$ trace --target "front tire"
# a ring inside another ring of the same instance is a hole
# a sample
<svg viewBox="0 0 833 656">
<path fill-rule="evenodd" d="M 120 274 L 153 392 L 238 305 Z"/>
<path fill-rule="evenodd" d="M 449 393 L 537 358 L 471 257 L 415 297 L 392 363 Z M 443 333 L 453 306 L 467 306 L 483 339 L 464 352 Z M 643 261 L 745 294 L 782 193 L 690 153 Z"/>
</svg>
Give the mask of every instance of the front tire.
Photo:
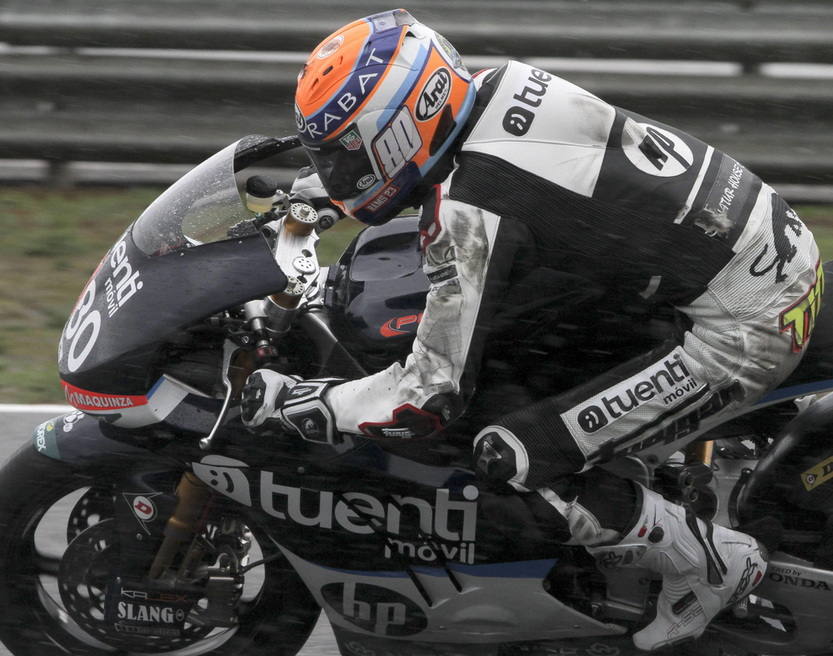
<svg viewBox="0 0 833 656">
<path fill-rule="evenodd" d="M 95 638 L 76 624 L 62 604 L 58 581 L 61 560 L 66 549 L 67 520 L 77 497 L 94 482 L 98 485 L 107 482 L 80 474 L 65 463 L 39 454 L 32 446 L 26 445 L 11 458 L 0 472 L 0 608 L 4 609 L 0 627 L 0 639 L 15 656 L 95 656 L 114 653 L 116 649 Z M 299 577 L 257 526 L 250 526 L 266 562 L 251 572 L 259 571 L 257 589 L 240 604 L 239 624 L 232 629 L 216 629 L 203 639 L 187 647 L 188 654 L 275 656 L 293 656 L 304 645 L 321 611 Z"/>
</svg>

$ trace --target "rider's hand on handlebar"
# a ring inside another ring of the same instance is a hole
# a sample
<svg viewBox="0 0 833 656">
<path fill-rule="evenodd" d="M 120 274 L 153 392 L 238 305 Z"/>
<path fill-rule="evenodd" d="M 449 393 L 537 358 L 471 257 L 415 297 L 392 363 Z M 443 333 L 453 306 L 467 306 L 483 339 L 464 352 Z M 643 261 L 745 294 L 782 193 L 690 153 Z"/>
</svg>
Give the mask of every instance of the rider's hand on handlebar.
<svg viewBox="0 0 833 656">
<path fill-rule="evenodd" d="M 319 176 L 314 167 L 309 166 L 300 169 L 290 191 L 290 200 L 302 200 L 316 209 L 319 215 L 319 228 L 325 231 L 346 215 L 331 202 L 328 193 L 322 184 Z"/>
<path fill-rule="evenodd" d="M 259 427 L 269 419 L 275 418 L 283 404 L 288 391 L 294 387 L 300 379 L 282 374 L 268 369 L 260 369 L 251 374 L 247 379 L 242 391 L 241 406 L 241 417 L 244 424 L 250 427 Z"/>
<path fill-rule="evenodd" d="M 241 408 L 241 419 L 246 426 L 253 428 L 261 426 L 269 420 L 277 420 L 285 430 L 299 434 L 308 441 L 327 443 L 334 443 L 336 431 L 333 414 L 325 398 L 326 389 L 342 380 L 337 378 L 304 380 L 295 376 L 289 376 L 267 369 L 258 369 L 249 376 L 242 391 Z"/>
</svg>

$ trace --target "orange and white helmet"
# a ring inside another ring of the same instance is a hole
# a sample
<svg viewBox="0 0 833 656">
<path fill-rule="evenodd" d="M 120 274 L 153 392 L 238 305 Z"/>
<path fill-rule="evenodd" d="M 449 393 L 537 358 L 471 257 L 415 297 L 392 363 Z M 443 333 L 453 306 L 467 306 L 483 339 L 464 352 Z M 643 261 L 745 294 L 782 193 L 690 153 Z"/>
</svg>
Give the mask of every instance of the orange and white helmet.
<svg viewBox="0 0 833 656">
<path fill-rule="evenodd" d="M 467 120 L 474 103 L 475 91 L 471 78 L 454 47 L 438 33 L 415 20 L 406 10 L 398 9 L 363 18 L 349 24 L 327 37 L 311 54 L 298 78 L 295 112 L 299 136 L 332 201 L 346 213 L 370 224 L 384 223 L 406 206 L 417 188 L 448 153 Z"/>
</svg>

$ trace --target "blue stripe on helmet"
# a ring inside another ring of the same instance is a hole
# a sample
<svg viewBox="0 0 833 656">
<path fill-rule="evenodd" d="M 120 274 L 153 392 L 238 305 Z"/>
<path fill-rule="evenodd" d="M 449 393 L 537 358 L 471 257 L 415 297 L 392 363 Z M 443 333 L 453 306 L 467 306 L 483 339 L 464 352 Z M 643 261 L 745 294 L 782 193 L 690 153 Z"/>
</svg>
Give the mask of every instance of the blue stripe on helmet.
<svg viewBox="0 0 833 656">
<path fill-rule="evenodd" d="M 355 110 L 374 90 L 384 75 L 399 44 L 401 29 L 370 35 L 362 50 L 362 53 L 354 65 L 353 69 L 339 89 L 331 97 L 330 101 L 320 110 L 311 116 L 305 117 L 305 125 L 302 136 L 309 142 L 324 142 L 332 135 L 338 132 L 353 115 Z"/>
<path fill-rule="evenodd" d="M 430 49 L 423 46 L 417 54 L 413 68 L 408 74 L 385 110 L 380 113 L 376 123 L 378 130 L 381 130 L 393 117 L 399 110 L 412 91 L 417 81 L 424 71 L 427 62 L 430 54 Z"/>
</svg>

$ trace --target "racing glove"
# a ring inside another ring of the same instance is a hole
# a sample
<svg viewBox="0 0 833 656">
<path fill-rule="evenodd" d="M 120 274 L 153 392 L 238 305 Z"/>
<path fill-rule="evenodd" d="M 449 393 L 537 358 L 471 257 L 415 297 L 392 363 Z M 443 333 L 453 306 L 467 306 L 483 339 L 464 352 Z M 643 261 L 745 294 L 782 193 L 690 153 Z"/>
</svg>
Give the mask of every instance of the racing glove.
<svg viewBox="0 0 833 656">
<path fill-rule="evenodd" d="M 290 200 L 302 200 L 315 208 L 319 215 L 318 224 L 320 230 L 326 230 L 333 226 L 336 222 L 345 217 L 344 213 L 331 202 L 328 194 L 321 181 L 316 169 L 310 165 L 300 169 L 290 191 Z"/>
<path fill-rule="evenodd" d="M 259 369 L 252 373 L 247 379 L 242 391 L 241 408 L 241 418 L 244 424 L 252 429 L 276 420 L 284 430 L 299 434 L 302 438 L 313 442 L 334 444 L 336 440 L 335 418 L 324 396 L 326 390 L 343 380 L 335 378 L 304 380 L 296 376 L 289 376 L 267 369 Z"/>
</svg>

